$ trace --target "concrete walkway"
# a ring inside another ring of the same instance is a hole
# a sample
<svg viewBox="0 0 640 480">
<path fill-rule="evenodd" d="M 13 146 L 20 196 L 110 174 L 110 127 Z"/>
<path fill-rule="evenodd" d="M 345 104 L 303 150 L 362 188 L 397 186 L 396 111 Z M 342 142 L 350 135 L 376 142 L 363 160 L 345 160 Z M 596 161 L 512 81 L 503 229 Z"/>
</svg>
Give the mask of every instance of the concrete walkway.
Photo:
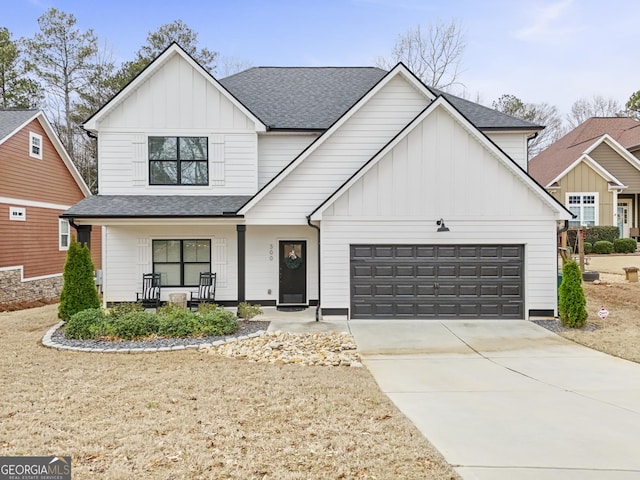
<svg viewBox="0 0 640 480">
<path fill-rule="evenodd" d="M 500 480 L 529 479 L 631 480 L 640 478 L 640 364 L 626 361 L 574 344 L 528 321 L 406 321 L 402 320 L 376 321 L 355 320 L 348 322 L 364 361 L 381 388 L 455 468 L 464 479 Z"/>
</svg>

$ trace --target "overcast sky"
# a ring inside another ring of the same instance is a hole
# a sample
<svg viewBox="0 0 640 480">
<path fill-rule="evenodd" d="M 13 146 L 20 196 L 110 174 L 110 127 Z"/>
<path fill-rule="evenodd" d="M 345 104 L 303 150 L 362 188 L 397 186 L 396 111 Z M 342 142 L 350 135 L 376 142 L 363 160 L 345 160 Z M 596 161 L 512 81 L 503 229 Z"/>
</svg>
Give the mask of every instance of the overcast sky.
<svg viewBox="0 0 640 480">
<path fill-rule="evenodd" d="M 15 38 L 32 35 L 38 31 L 37 18 L 52 7 L 75 15 L 80 29 L 92 29 L 111 49 L 118 61 L 129 60 L 146 39 L 147 33 L 179 18 L 199 34 L 199 45 L 255 66 L 367 66 L 375 64 L 376 58 L 389 53 L 397 37 L 409 28 L 456 20 L 462 25 L 467 43 L 460 77 L 470 98 L 489 105 L 503 93 L 514 94 L 526 102 L 546 102 L 557 106 L 562 115 L 569 112 L 572 103 L 579 98 L 596 94 L 617 99 L 623 107 L 632 92 L 640 90 L 640 28 L 640 1 L 636 0 L 418 0 L 209 0 L 144 0 L 3 0 L 0 16 L 0 26 L 7 26 Z"/>
</svg>

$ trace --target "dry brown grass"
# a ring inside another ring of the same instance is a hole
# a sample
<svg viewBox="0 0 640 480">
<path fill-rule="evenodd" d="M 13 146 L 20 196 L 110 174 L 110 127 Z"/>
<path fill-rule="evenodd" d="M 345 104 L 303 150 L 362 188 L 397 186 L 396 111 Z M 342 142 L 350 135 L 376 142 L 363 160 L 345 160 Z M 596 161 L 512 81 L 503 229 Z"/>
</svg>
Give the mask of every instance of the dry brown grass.
<svg viewBox="0 0 640 480">
<path fill-rule="evenodd" d="M 623 275 L 600 275 L 603 280 L 601 284 L 583 283 L 589 316 L 587 322 L 598 326 L 597 330 L 591 332 L 578 330 L 564 332 L 560 335 L 600 351 L 640 363 L 640 283 L 625 283 Z M 609 313 L 607 319 L 603 321 L 596 314 L 603 305 Z"/>
<path fill-rule="evenodd" d="M 39 342 L 47 329 L 56 322 L 56 305 L 0 315 L 0 455 L 72 455 L 74 478 L 128 479 L 135 478 L 164 479 L 451 479 L 459 477 L 379 389 L 366 369 L 261 365 L 188 351 L 157 354 L 99 354 L 56 351 L 42 347 Z"/>
</svg>

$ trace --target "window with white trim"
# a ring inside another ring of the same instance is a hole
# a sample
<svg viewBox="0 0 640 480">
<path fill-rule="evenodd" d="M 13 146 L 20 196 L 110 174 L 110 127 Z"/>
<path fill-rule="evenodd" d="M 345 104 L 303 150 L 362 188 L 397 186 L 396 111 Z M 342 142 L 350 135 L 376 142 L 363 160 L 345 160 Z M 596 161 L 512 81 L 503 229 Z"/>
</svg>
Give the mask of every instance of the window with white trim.
<svg viewBox="0 0 640 480">
<path fill-rule="evenodd" d="M 70 242 L 70 226 L 68 221 L 63 219 L 59 219 L 59 250 L 64 251 L 68 250 Z"/>
<path fill-rule="evenodd" d="M 598 225 L 598 192 L 593 193 L 567 193 L 567 208 L 577 217 L 569 221 L 569 226 L 593 226 Z"/>
<path fill-rule="evenodd" d="M 14 221 L 26 221 L 26 208 L 22 207 L 10 207 L 9 218 L 9 220 Z"/>
<path fill-rule="evenodd" d="M 41 159 L 43 158 L 42 151 L 43 141 L 42 136 L 38 134 L 33 132 L 29 132 L 29 155 L 34 158 Z"/>
</svg>

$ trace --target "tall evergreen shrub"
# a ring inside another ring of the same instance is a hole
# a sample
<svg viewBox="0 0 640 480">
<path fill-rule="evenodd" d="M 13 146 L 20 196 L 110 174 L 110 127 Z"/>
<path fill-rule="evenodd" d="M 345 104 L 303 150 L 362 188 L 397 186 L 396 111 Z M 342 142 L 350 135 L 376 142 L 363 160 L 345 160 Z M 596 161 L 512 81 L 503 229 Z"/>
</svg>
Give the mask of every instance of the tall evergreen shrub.
<svg viewBox="0 0 640 480">
<path fill-rule="evenodd" d="M 81 245 L 74 239 L 72 239 L 68 252 L 63 274 L 63 284 L 58 311 L 58 317 L 67 322 L 74 314 L 87 309 L 100 307 L 100 299 L 94 281 L 94 266 L 92 262 L 89 249 L 86 244 Z"/>
<path fill-rule="evenodd" d="M 588 314 L 586 308 L 586 301 L 582 285 L 582 275 L 579 266 L 574 260 L 566 263 L 563 268 L 563 273 L 562 282 L 559 288 L 559 314 L 562 325 L 568 328 L 580 328 L 585 325 Z"/>
</svg>

